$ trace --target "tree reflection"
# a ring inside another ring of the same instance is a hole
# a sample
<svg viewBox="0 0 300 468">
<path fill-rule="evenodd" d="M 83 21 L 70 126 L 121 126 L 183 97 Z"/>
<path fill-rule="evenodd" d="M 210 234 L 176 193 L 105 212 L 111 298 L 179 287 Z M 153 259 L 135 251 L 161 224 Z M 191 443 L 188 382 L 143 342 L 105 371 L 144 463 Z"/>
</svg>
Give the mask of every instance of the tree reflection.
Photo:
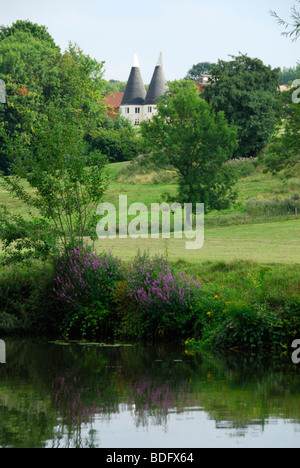
<svg viewBox="0 0 300 468">
<path fill-rule="evenodd" d="M 300 420 L 300 367 L 293 365 L 288 357 L 274 360 L 274 357 L 228 354 L 229 355 L 207 354 L 192 356 L 186 355 L 183 350 L 178 348 L 146 346 L 126 347 L 82 346 L 78 343 L 67 346 L 56 346 L 45 342 L 7 341 L 7 365 L 0 368 L 0 447 L 27 447 L 86 447 L 101 446 L 101 431 L 110 426 L 113 417 L 128 412 L 131 416 L 131 424 L 136 428 L 158 425 L 167 428 L 173 413 L 181 414 L 190 411 L 204 411 L 210 420 L 215 421 L 215 428 L 230 428 L 235 430 L 235 435 L 242 437 L 248 427 L 258 425 L 263 428 L 269 416 L 288 419 L 296 422 Z"/>
</svg>

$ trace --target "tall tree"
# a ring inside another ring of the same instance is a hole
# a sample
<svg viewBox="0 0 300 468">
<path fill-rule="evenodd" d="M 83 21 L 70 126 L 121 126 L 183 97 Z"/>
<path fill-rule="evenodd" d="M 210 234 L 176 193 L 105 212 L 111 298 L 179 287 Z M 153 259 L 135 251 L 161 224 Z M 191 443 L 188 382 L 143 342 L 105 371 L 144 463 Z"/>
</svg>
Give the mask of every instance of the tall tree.
<svg viewBox="0 0 300 468">
<path fill-rule="evenodd" d="M 21 32 L 29 34 L 34 37 L 40 40 L 48 42 L 53 48 L 59 48 L 45 26 L 36 24 L 28 20 L 18 20 L 10 26 L 3 26 L 5 25 L 0 26 L 0 41 L 1 41 L 13 35 L 17 32 Z"/>
<path fill-rule="evenodd" d="M 105 83 L 103 79 L 104 67 L 104 62 L 98 62 L 87 55 L 76 45 L 70 43 L 68 49 L 62 54 L 58 48 L 44 26 L 39 26 L 28 21 L 17 21 L 13 26 L 0 28 L 0 79 L 5 80 L 7 93 L 7 103 L 1 105 L 0 112 L 5 129 L 11 136 L 16 131 L 20 133 L 26 132 L 27 139 L 34 134 L 34 123 L 36 119 L 37 113 L 43 113 L 50 104 L 67 113 L 71 111 L 77 116 L 78 124 L 88 133 L 97 123 L 102 118 L 104 111 L 103 97 L 105 89 Z M 7 159 L 5 153 L 5 142 L 0 136 L 0 169 L 7 171 Z"/>
<path fill-rule="evenodd" d="M 239 147 L 234 153 L 234 157 L 243 157 L 256 156 L 268 143 L 274 131 L 279 114 L 280 104 L 278 87 L 279 75 L 279 69 L 273 69 L 269 66 L 264 65 L 261 60 L 251 58 L 246 55 L 240 55 L 236 57 L 232 56 L 232 61 L 219 60 L 217 66 L 212 69 L 213 81 L 206 89 L 204 97 L 212 106 L 215 111 L 224 111 L 230 124 L 235 125 L 238 129 Z"/>
<path fill-rule="evenodd" d="M 289 104 L 285 106 L 283 110 L 284 114 L 283 122 L 284 128 L 281 127 L 274 136 L 270 144 L 262 156 L 264 162 L 268 172 L 275 174 L 281 172 L 284 177 L 299 177 L 300 171 L 300 140 L 299 136 L 300 126 L 300 104 L 292 102 L 291 92 L 287 92 L 287 96 L 289 96 Z M 300 94 L 300 87 L 298 91 L 298 97 Z"/>
<path fill-rule="evenodd" d="M 19 216 L 10 212 L 6 206 L 0 206 L 0 238 L 4 247 L 4 256 L 1 260 L 14 261 L 35 258 L 44 260 L 61 248 L 67 250 L 71 246 L 82 246 L 85 236 L 96 237 L 96 207 L 101 201 L 107 185 L 106 160 L 99 151 L 89 152 L 83 138 L 83 133 L 72 115 L 68 116 L 54 106 L 50 106 L 44 114 L 39 115 L 33 136 L 28 140 L 25 134 L 14 133 L 13 138 L 0 126 L 1 136 L 5 141 L 12 168 L 12 175 L 2 179 L 2 183 L 10 193 L 23 202 L 28 211 Z"/>
<path fill-rule="evenodd" d="M 14 34 L 9 35 L 0 41 L 0 54 L 1 58 L 0 69 L 0 76 L 5 80 L 9 77 L 15 83 L 25 87 L 30 90 L 39 93 L 47 100 L 53 98 L 59 89 L 59 67 L 60 53 L 58 49 L 52 47 L 49 41 L 42 40 L 28 33 L 21 30 L 16 30 Z"/>
<path fill-rule="evenodd" d="M 211 70 L 216 64 L 208 62 L 200 62 L 200 63 L 193 65 L 191 69 L 189 70 L 187 74 L 186 79 L 190 79 L 197 82 L 199 79 L 200 75 L 209 75 L 211 71 Z"/>
<path fill-rule="evenodd" d="M 229 167 L 224 164 L 230 158 L 237 144 L 236 140 L 237 136 L 236 129 L 229 126 L 223 112 L 214 113 L 210 104 L 200 97 L 198 89 L 194 83 L 185 80 L 177 82 L 170 83 L 169 89 L 158 102 L 158 115 L 153 117 L 152 123 L 143 122 L 141 126 L 144 139 L 154 160 L 158 165 L 173 166 L 177 171 L 179 178 L 179 189 L 177 202 L 182 203 L 205 203 L 205 211 L 224 208 L 228 206 L 234 197 L 233 189 L 234 179 Z"/>
<path fill-rule="evenodd" d="M 105 88 L 105 82 L 103 78 L 104 70 L 104 61 L 100 62 L 83 53 L 79 46 L 70 42 L 68 48 L 61 56 L 59 68 L 59 74 L 60 86 L 56 97 L 57 105 L 64 107 L 72 107 L 77 114 L 85 118 L 80 120 L 85 124 L 86 131 L 90 131 L 93 126 L 95 127 L 105 112 L 104 100 Z"/>
</svg>

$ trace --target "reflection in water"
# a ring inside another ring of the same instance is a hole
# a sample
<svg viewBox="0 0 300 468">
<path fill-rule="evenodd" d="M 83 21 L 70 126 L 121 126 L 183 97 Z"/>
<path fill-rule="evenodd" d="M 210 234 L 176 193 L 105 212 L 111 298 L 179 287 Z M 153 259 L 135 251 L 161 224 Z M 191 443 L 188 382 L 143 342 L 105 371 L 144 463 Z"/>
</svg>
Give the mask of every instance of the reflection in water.
<svg viewBox="0 0 300 468">
<path fill-rule="evenodd" d="M 125 346 L 115 347 L 83 346 L 78 343 L 65 346 L 40 341 L 22 340 L 7 340 L 7 364 L 0 367 L 0 447 L 167 447 L 244 446 L 299 446 L 300 414 L 300 367 L 292 364 L 290 357 L 270 358 L 237 354 L 189 356 L 181 349 L 162 346 Z"/>
</svg>

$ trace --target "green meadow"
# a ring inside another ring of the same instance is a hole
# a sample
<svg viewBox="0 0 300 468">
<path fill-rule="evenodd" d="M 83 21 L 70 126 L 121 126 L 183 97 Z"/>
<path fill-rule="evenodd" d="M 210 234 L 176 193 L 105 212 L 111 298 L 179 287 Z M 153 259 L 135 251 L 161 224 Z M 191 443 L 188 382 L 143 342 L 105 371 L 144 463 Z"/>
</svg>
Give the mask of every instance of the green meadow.
<svg viewBox="0 0 300 468">
<path fill-rule="evenodd" d="M 249 162 L 242 161 L 239 165 L 246 174 L 240 177 L 237 184 L 238 197 L 236 203 L 229 209 L 222 212 L 213 212 L 206 215 L 204 219 L 205 228 L 203 248 L 196 250 L 187 250 L 184 235 L 182 239 L 175 239 L 172 232 L 169 238 L 163 238 L 161 234 L 159 239 L 152 238 L 150 228 L 148 234 L 148 238 L 126 239 L 115 238 L 98 240 L 95 245 L 97 249 L 111 250 L 115 254 L 127 260 L 131 260 L 138 249 L 147 250 L 151 253 L 168 254 L 170 260 L 174 261 L 181 260 L 194 264 L 209 261 L 217 262 L 222 261 L 229 262 L 240 260 L 255 262 L 260 264 L 273 263 L 294 264 L 300 262 L 300 213 L 298 218 L 293 211 L 274 216 L 270 213 L 268 219 L 264 212 L 252 216 L 243 214 L 249 201 L 263 202 L 295 196 L 300 187 L 300 180 L 294 179 L 286 183 L 278 177 L 269 174 L 265 174 L 260 166 L 249 168 Z M 150 217 L 151 203 L 161 203 L 164 191 L 176 194 L 176 175 L 165 174 L 167 182 L 159 184 L 159 177 L 163 179 L 162 171 L 143 173 L 139 170 L 131 175 L 126 174 L 126 167 L 129 163 L 110 164 L 110 184 L 104 201 L 112 203 L 116 206 L 118 220 L 118 209 L 119 195 L 127 195 L 128 205 L 137 202 L 144 203 L 148 209 Z"/>
<path fill-rule="evenodd" d="M 267 219 L 266 212 L 245 214 L 245 207 L 249 201 L 256 204 L 265 203 L 273 199 L 282 200 L 300 193 L 300 179 L 293 179 L 286 182 L 277 177 L 264 173 L 261 166 L 248 161 L 242 161 L 237 164 L 240 174 L 237 186 L 238 197 L 234 205 L 228 210 L 206 214 L 204 220 L 205 227 L 203 248 L 196 250 L 187 250 L 186 245 L 187 238 L 174 239 L 174 235 L 171 231 L 170 238 L 163 238 L 161 233 L 158 239 L 152 239 L 149 221 L 148 238 L 126 239 L 120 239 L 117 233 L 116 239 L 100 239 L 94 245 L 97 250 L 109 250 L 126 260 L 131 260 L 138 250 L 147 250 L 151 253 L 167 254 L 172 262 L 180 260 L 193 264 L 198 264 L 209 261 L 216 262 L 222 261 L 227 262 L 242 260 L 263 264 L 270 263 L 295 264 L 300 262 L 300 211 L 296 216 L 294 211 L 275 215 L 269 214 Z M 119 216 L 118 209 L 120 195 L 126 195 L 128 205 L 138 202 L 145 204 L 150 218 L 152 203 L 163 203 L 162 193 L 167 192 L 176 194 L 176 175 L 170 171 L 162 171 L 147 167 L 140 166 L 136 168 L 128 162 L 109 164 L 110 178 L 108 188 L 103 201 L 111 203 L 116 207 L 117 224 Z M 26 215 L 27 209 L 19 200 L 8 193 L 4 186 L 0 186 L 0 204 L 6 204 L 14 213 Z"/>
</svg>

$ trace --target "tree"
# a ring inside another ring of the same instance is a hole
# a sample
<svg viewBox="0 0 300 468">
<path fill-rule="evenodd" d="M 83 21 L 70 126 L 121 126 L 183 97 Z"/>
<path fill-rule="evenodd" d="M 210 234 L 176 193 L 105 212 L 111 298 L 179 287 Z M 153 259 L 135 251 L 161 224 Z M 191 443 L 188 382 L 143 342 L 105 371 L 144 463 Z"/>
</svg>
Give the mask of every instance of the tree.
<svg viewBox="0 0 300 468">
<path fill-rule="evenodd" d="M 40 258 L 44 260 L 50 255 L 57 252 L 60 247 L 66 250 L 73 245 L 79 246 L 83 244 L 85 236 L 95 237 L 96 229 L 96 206 L 101 202 L 107 183 L 106 165 L 107 161 L 99 152 L 88 152 L 83 137 L 83 133 L 72 115 L 66 115 L 51 105 L 40 117 L 30 138 L 25 134 L 15 133 L 12 139 L 1 126 L 2 137 L 5 141 L 13 175 L 3 178 L 2 182 L 9 192 L 23 202 L 29 211 L 26 216 L 17 216 L 9 212 L 6 206 L 0 208 L 0 237 L 4 247 L 5 259 L 14 261 L 26 258 Z"/>
<path fill-rule="evenodd" d="M 190 79 L 197 82 L 199 79 L 200 75 L 204 74 L 205 75 L 209 75 L 211 71 L 211 70 L 216 64 L 208 62 L 200 62 L 199 64 L 193 65 L 191 69 L 189 70 L 187 74 L 186 79 Z"/>
<path fill-rule="evenodd" d="M 271 143 L 262 156 L 267 171 L 275 174 L 281 172 L 284 177 L 299 176 L 300 168 L 300 142 L 299 138 L 300 126 L 300 113 L 299 94 L 300 88 L 293 89 L 283 94 L 283 112 L 281 124 L 284 128 L 280 126 L 274 136 Z M 292 24 L 280 19 L 276 13 L 272 11 L 271 14 L 278 20 L 279 24 L 284 25 L 285 29 L 292 28 L 282 34 L 293 39 L 293 41 L 298 39 L 300 35 L 300 13 L 295 6 L 292 9 Z M 299 63 L 297 69 L 299 73 Z M 296 0 L 299 4 L 300 0 Z"/>
<path fill-rule="evenodd" d="M 265 164 L 267 171 L 276 174 L 281 172 L 284 177 L 299 177 L 300 171 L 300 141 L 299 137 L 300 123 L 300 103 L 292 103 L 292 97 L 291 93 L 295 91 L 294 89 L 286 93 L 286 100 L 288 103 L 283 110 L 283 122 L 284 128 L 279 127 L 266 151 L 262 154 L 262 159 Z"/>
<path fill-rule="evenodd" d="M 12 82 L 10 77 L 6 76 L 6 104 L 0 104 L 0 122 L 8 135 L 11 139 L 15 133 L 26 135 L 26 138 L 30 138 L 31 135 L 37 120 L 44 107 L 44 103 L 39 94 Z M 0 171 L 7 175 L 9 172 L 9 161 L 6 152 L 6 144 L 1 134 L 0 135 Z"/>
<path fill-rule="evenodd" d="M 140 139 L 136 133 L 129 120 L 124 117 L 120 116 L 113 119 L 108 116 L 104 116 L 97 128 L 94 128 L 85 136 L 92 150 L 99 150 L 108 158 L 109 162 L 118 162 L 131 160 L 138 155 L 142 148 L 141 147 Z"/>
<path fill-rule="evenodd" d="M 35 23 L 33 23 L 28 20 L 22 21 L 24 20 L 18 20 L 9 27 L 4 25 L 0 26 L 0 41 L 12 36 L 17 32 L 22 31 L 20 32 L 26 33 L 42 41 L 47 41 L 51 47 L 59 49 L 54 40 L 47 30 L 46 26 L 42 26 Z"/>
<path fill-rule="evenodd" d="M 96 125 L 102 117 L 105 111 L 105 107 L 103 103 L 103 99 L 105 92 L 105 82 L 103 78 L 104 70 L 104 62 L 100 62 L 83 53 L 79 46 L 70 42 L 68 48 L 61 57 L 59 71 L 60 88 L 56 100 L 58 106 L 59 104 L 62 108 L 70 106 L 79 114 L 85 118 L 82 120 L 87 130 Z"/>
<path fill-rule="evenodd" d="M 280 72 L 279 81 L 279 85 L 287 85 L 291 83 L 296 79 L 300 77 L 300 65 L 298 64 L 297 66 L 293 67 L 283 67 L 283 68 Z"/>
<path fill-rule="evenodd" d="M 285 31 L 281 34 L 283 35 L 290 38 L 294 41 L 296 41 L 300 36 L 300 13 L 296 8 L 296 6 L 294 6 L 291 11 L 291 18 L 292 22 L 288 22 L 280 18 L 276 12 L 272 11 L 270 12 L 272 16 L 276 18 L 276 19 L 280 25 L 285 27 L 286 31 Z M 300 0 L 294 0 L 299 3 L 300 3 Z"/>
<path fill-rule="evenodd" d="M 223 110 L 230 124 L 235 125 L 238 129 L 239 147 L 234 153 L 234 158 L 256 156 L 267 144 L 273 134 L 279 116 L 280 102 L 278 87 L 279 75 L 279 69 L 273 69 L 269 66 L 265 66 L 261 60 L 251 58 L 246 55 L 240 55 L 227 62 L 220 59 L 217 66 L 212 69 L 213 81 L 206 89 L 204 97 L 216 112 Z"/>
<path fill-rule="evenodd" d="M 86 134 L 100 122 L 105 112 L 103 101 L 105 83 L 103 79 L 104 67 L 104 62 L 98 62 L 87 55 L 76 45 L 70 43 L 68 48 L 62 55 L 44 26 L 39 26 L 28 21 L 18 21 L 11 27 L 0 27 L 0 78 L 6 82 L 7 102 L 1 105 L 0 112 L 0 117 L 8 134 L 12 137 L 14 132 L 25 133 L 28 139 L 34 131 L 36 119 L 50 103 L 62 112 L 68 113 L 73 108 L 73 114 L 78 116 L 78 125 L 82 126 Z M 4 140 L 0 136 L 0 169 L 7 173 L 8 165 Z"/>
<path fill-rule="evenodd" d="M 56 94 L 59 88 L 59 63 L 60 53 L 58 49 L 53 47 L 50 42 L 38 38 L 27 32 L 20 30 L 16 30 L 15 33 L 5 37 L 0 41 L 0 54 L 1 58 L 0 69 L 0 76 L 5 80 L 9 76 L 12 81 L 32 91 L 39 93 L 49 100 Z"/>
<path fill-rule="evenodd" d="M 153 160 L 160 166 L 173 166 L 177 172 L 179 179 L 178 203 L 204 203 L 206 212 L 213 209 L 219 209 L 227 207 L 234 198 L 233 186 L 234 182 L 234 177 L 228 165 L 225 167 L 225 162 L 230 159 L 235 148 L 237 135 L 235 128 L 229 126 L 223 112 L 215 113 L 210 104 L 200 97 L 198 89 L 194 83 L 185 80 L 177 82 L 170 83 L 169 90 L 163 95 L 158 104 L 158 115 L 154 116 L 151 123 L 143 122 L 141 126 L 142 134 L 147 146 L 151 152 Z"/>
</svg>

